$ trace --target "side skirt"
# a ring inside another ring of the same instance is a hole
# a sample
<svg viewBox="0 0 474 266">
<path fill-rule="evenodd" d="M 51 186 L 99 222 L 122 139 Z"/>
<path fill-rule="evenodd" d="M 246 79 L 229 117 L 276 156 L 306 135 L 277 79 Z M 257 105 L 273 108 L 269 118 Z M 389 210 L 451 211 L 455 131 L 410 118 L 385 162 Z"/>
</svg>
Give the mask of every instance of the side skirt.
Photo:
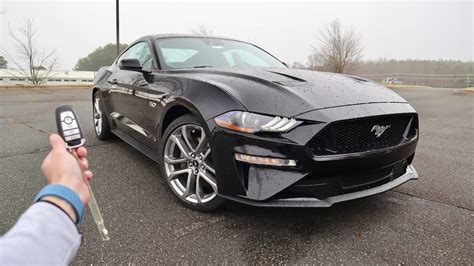
<svg viewBox="0 0 474 266">
<path fill-rule="evenodd" d="M 157 163 L 159 163 L 159 159 L 155 152 L 149 148 L 145 145 L 139 142 L 135 139 L 124 133 L 118 129 L 114 129 L 113 128 L 112 133 L 127 143 L 139 151 L 144 154 Z"/>
</svg>

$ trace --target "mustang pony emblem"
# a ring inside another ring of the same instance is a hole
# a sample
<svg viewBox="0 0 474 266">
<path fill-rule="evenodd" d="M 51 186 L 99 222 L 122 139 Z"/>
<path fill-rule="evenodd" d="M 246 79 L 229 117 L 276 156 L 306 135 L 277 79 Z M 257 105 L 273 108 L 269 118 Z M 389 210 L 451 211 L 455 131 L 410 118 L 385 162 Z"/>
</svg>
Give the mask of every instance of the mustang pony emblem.
<svg viewBox="0 0 474 266">
<path fill-rule="evenodd" d="M 374 132 L 375 130 L 375 134 L 377 138 L 381 136 L 387 129 L 391 127 L 391 125 L 382 126 L 378 125 L 374 125 L 371 130 L 371 132 Z"/>
</svg>

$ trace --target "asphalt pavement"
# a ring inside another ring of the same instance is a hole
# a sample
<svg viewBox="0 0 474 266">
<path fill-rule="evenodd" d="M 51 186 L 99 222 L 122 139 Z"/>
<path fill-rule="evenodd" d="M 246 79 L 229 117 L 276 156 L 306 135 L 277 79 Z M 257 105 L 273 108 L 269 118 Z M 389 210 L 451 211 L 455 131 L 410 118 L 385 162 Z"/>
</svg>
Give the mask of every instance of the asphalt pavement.
<svg viewBox="0 0 474 266">
<path fill-rule="evenodd" d="M 0 236 L 8 230 L 31 203 L 34 196 L 46 182 L 40 171 L 41 162 L 48 152 L 48 135 L 56 130 L 54 111 L 58 105 L 72 104 L 78 113 L 86 135 L 91 169 L 94 173 L 93 188 L 110 233 L 111 241 L 102 242 L 89 212 L 80 228 L 84 235 L 82 246 L 73 262 L 79 265 L 97 263 L 119 264 L 170 263 L 206 264 L 211 263 L 242 263 L 246 264 L 287 263 L 406 264 L 410 263 L 425 264 L 474 264 L 474 198 L 474 93 L 435 88 L 408 88 L 395 90 L 413 105 L 420 115 L 420 140 L 414 162 L 420 177 L 386 193 L 358 200 L 337 204 L 330 208 L 314 209 L 257 208 L 233 203 L 216 213 L 204 214 L 185 209 L 173 197 L 159 173 L 157 164 L 118 139 L 107 142 L 98 141 L 93 133 L 92 119 L 91 92 L 87 89 L 25 89 L 0 89 Z"/>
</svg>

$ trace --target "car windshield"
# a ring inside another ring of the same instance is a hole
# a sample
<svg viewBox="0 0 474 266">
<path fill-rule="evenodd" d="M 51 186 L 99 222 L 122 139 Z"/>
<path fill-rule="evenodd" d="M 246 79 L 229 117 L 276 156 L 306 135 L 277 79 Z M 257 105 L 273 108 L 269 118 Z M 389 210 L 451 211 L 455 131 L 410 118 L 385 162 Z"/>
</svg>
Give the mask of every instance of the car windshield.
<svg viewBox="0 0 474 266">
<path fill-rule="evenodd" d="M 266 52 L 250 44 L 242 42 L 236 41 L 212 38 L 206 38 L 188 37 L 186 38 L 181 37 L 177 38 L 171 38 L 157 39 L 155 44 L 161 55 L 162 68 L 167 69 L 200 68 L 210 67 L 229 68 L 244 68 L 267 67 L 286 67 L 284 64 Z"/>
</svg>

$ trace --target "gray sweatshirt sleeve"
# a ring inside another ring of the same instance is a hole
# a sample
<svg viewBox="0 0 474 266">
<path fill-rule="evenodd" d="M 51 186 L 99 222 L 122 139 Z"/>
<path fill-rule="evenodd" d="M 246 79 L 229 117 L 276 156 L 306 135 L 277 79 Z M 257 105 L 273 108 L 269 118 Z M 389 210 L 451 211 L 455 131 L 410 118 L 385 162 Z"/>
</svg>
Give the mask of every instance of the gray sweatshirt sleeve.
<svg viewBox="0 0 474 266">
<path fill-rule="evenodd" d="M 81 240 L 81 236 L 76 226 L 68 216 L 61 210 L 57 207 L 51 204 L 43 202 L 39 202 L 34 204 L 22 215 L 13 228 L 10 229 L 4 236 L 0 238 L 0 265 L 36 264 L 51 265 L 65 265 L 70 263 L 80 246 Z"/>
</svg>

